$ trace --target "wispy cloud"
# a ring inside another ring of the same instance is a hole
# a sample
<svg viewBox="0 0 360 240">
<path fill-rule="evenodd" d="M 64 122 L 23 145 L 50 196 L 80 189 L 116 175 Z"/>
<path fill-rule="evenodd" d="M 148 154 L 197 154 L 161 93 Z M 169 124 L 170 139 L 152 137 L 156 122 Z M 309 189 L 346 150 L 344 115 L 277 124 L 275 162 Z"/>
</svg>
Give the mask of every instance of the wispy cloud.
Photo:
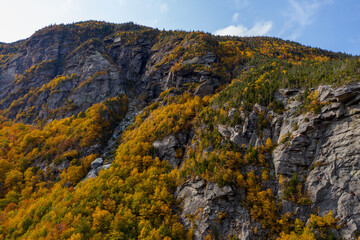
<svg viewBox="0 0 360 240">
<path fill-rule="evenodd" d="M 239 13 L 235 13 L 232 17 L 232 21 L 234 22 L 238 22 L 237 21 L 239 17 Z"/>
<path fill-rule="evenodd" d="M 316 21 L 319 10 L 324 6 L 332 3 L 334 0 L 288 0 L 289 7 L 283 14 L 287 19 L 282 31 L 283 35 L 285 33 L 290 34 L 289 38 L 293 40 L 301 36 L 303 29 L 307 26 L 311 25 Z"/>
<path fill-rule="evenodd" d="M 273 23 L 270 21 L 266 21 L 268 22 L 259 22 L 257 23 L 251 28 L 250 29 L 245 26 L 241 25 L 231 25 L 225 28 L 221 29 L 218 30 L 214 32 L 215 35 L 219 35 L 226 36 L 224 35 L 237 36 L 261 36 L 265 35 L 269 32 L 272 27 Z"/>
<path fill-rule="evenodd" d="M 70 8 L 72 4 L 72 0 L 67 0 L 63 2 L 61 6 L 62 9 L 66 9 Z"/>
<path fill-rule="evenodd" d="M 165 3 L 161 3 L 160 6 L 160 10 L 163 14 L 164 13 L 168 12 L 168 5 Z"/>
</svg>

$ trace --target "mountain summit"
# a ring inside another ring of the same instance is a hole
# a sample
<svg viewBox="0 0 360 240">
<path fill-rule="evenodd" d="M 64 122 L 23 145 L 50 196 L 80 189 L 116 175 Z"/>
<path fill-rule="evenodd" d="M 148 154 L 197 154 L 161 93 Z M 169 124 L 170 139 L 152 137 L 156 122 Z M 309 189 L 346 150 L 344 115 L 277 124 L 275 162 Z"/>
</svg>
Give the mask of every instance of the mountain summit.
<svg viewBox="0 0 360 240">
<path fill-rule="evenodd" d="M 164 31 L 130 23 L 112 24 L 104 22 L 90 21 L 64 25 L 53 25 L 38 31 L 28 39 L 9 44 L 0 43 L 0 239 L 306 239 L 355 239 L 359 237 L 360 221 L 360 153 L 358 145 L 360 138 L 360 57 L 303 46 L 297 43 L 269 37 L 221 37 L 202 32 Z"/>
</svg>

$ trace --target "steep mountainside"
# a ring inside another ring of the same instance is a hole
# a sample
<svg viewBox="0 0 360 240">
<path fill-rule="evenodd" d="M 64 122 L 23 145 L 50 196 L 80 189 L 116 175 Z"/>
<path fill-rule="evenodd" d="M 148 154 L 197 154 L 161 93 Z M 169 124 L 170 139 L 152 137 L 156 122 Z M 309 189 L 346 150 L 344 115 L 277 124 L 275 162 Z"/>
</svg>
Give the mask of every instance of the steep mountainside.
<svg viewBox="0 0 360 240">
<path fill-rule="evenodd" d="M 118 24 L 91 21 L 64 25 L 54 25 L 40 30 L 28 39 L 9 44 L 0 43 L 0 239 L 357 239 L 360 235 L 360 147 L 360 58 L 307 47 L 296 43 L 268 37 L 239 38 L 235 37 L 220 37 L 201 32 L 163 31 L 129 23 Z"/>
</svg>

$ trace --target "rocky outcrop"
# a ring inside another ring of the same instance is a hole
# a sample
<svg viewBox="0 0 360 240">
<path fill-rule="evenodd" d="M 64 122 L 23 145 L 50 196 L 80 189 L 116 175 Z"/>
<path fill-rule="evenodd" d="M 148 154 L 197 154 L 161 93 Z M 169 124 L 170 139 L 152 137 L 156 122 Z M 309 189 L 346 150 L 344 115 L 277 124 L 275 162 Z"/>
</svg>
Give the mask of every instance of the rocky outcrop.
<svg viewBox="0 0 360 240">
<path fill-rule="evenodd" d="M 219 62 L 219 57 L 212 53 L 208 53 L 208 54 L 201 56 L 197 56 L 191 59 L 183 61 L 182 64 L 183 65 L 203 64 L 208 64 L 216 62 Z"/>
<path fill-rule="evenodd" d="M 159 141 L 160 140 L 153 142 L 153 146 L 157 151 L 158 155 L 160 159 L 165 159 L 169 161 L 173 169 L 174 168 L 178 168 L 180 165 L 181 161 L 180 156 L 177 156 L 176 149 L 180 148 L 179 147 L 179 144 L 177 139 L 174 136 L 170 135 L 163 139 Z"/>
<path fill-rule="evenodd" d="M 290 176 L 296 172 L 301 176 L 304 182 L 312 203 L 309 210 L 316 212 L 321 216 L 327 214 L 329 210 L 343 223 L 342 236 L 347 239 L 355 238 L 356 230 L 360 228 L 360 167 L 359 163 L 360 151 L 358 144 L 360 137 L 360 110 L 359 99 L 360 93 L 359 84 L 353 84 L 334 89 L 329 86 L 322 86 L 317 89 L 319 93 L 319 100 L 327 103 L 321 110 L 320 114 L 309 113 L 305 115 L 295 116 L 291 115 L 284 117 L 278 140 L 278 146 L 273 155 L 273 161 L 277 175 Z M 291 131 L 291 137 L 288 141 L 284 141 L 284 136 Z"/>
<path fill-rule="evenodd" d="M 195 90 L 194 95 L 196 95 L 202 98 L 202 97 L 213 94 L 215 90 L 219 85 L 219 80 L 215 78 L 211 79 L 205 78 L 207 77 L 202 76 L 200 79 L 200 82 L 202 82 Z"/>
<path fill-rule="evenodd" d="M 321 215 L 326 214 L 330 209 L 338 217 L 342 220 L 345 225 L 344 232 L 344 237 L 350 239 L 351 235 L 356 229 L 360 229 L 360 163 L 359 165 L 360 150 L 358 145 L 360 138 L 360 115 L 347 116 L 332 123 L 327 126 L 323 134 L 319 143 L 318 152 L 313 155 L 313 161 L 311 165 L 312 169 L 307 178 L 307 188 L 311 195 L 312 207 L 317 208 Z"/>
<path fill-rule="evenodd" d="M 256 104 L 253 111 L 246 116 L 241 112 L 241 118 L 242 124 L 238 124 L 234 126 L 218 125 L 217 129 L 222 136 L 228 139 L 236 144 L 240 147 L 245 147 L 246 150 L 250 146 L 257 147 L 261 145 L 265 145 L 266 140 L 273 137 L 274 129 L 270 128 L 265 128 L 261 129 L 261 134 L 259 133 L 258 124 L 258 117 L 259 111 L 265 112 L 267 113 L 265 117 L 270 120 L 274 115 L 273 111 L 266 112 L 265 109 L 265 108 L 260 106 Z M 229 110 L 229 117 L 232 118 L 235 112 L 239 110 L 234 109 Z"/>
<path fill-rule="evenodd" d="M 88 149 L 82 149 L 81 156 L 96 153 L 102 156 L 91 163 L 91 169 L 84 180 L 97 177 L 100 170 L 109 168 L 117 145 L 117 139 L 144 106 L 158 99 L 161 92 L 173 88 L 169 94 L 180 94 L 187 90 L 200 98 L 213 94 L 226 80 L 213 70 L 222 58 L 211 52 L 183 59 L 172 51 L 191 43 L 174 38 L 171 43 L 156 44 L 162 39 L 161 31 L 136 27 L 136 37 L 119 36 L 127 31 L 127 27 L 110 24 L 97 31 L 92 31 L 91 24 L 83 26 L 75 25 L 51 27 L 38 32 L 28 39 L 16 43 L 15 50 L 5 62 L 0 62 L 0 109 L 7 118 L 28 123 L 43 122 L 75 115 L 109 98 L 126 95 L 130 102 L 124 119 L 117 118 L 111 125 L 112 134 L 103 138 L 105 144 L 99 141 Z M 340 87 L 321 86 L 316 89 L 322 107 L 320 111 L 300 114 L 304 89 L 281 89 L 273 95 L 286 106 L 284 112 L 275 113 L 265 106 L 255 105 L 246 114 L 237 107 L 230 109 L 227 116 L 232 122 L 219 124 L 215 127 L 223 138 L 221 144 L 228 140 L 240 151 L 246 152 L 249 148 L 265 145 L 268 138 L 277 146 L 271 154 L 267 153 L 266 159 L 272 169 L 269 174 L 276 179 L 281 175 L 288 179 L 297 173 L 311 202 L 309 205 L 302 205 L 283 198 L 284 188 L 272 180 L 268 184 L 275 194 L 276 201 L 282 205 L 281 214 L 291 213 L 293 218 L 299 218 L 304 222 L 308 221 L 310 214 L 315 213 L 321 216 L 331 210 L 343 225 L 341 232 L 343 238 L 354 239 L 360 226 L 360 149 L 358 145 L 360 138 L 360 83 L 355 83 Z M 262 226 L 250 219 L 249 210 L 241 205 L 246 197 L 244 191 L 234 186 L 223 186 L 197 178 L 187 181 L 176 189 L 175 197 L 181 204 L 179 215 L 185 228 L 194 230 L 195 239 L 204 239 L 208 234 L 220 238 L 235 237 L 241 239 L 260 239 Z M 152 156 L 169 161 L 173 169 L 180 167 L 189 146 L 190 132 L 167 136 L 154 142 Z M 37 162 L 32 165 L 45 170 L 54 171 L 58 175 L 70 166 L 70 160 L 65 160 L 57 166 L 53 163 Z M 117 114 L 121 106 L 111 106 Z M 233 70 L 227 70 L 226 74 L 231 75 Z M 251 166 L 257 173 L 261 170 Z"/>
<path fill-rule="evenodd" d="M 91 166 L 94 170 L 95 169 L 102 165 L 104 161 L 102 158 L 96 158 L 92 163 L 91 161 Z"/>
<path fill-rule="evenodd" d="M 91 169 L 87 174 L 83 180 L 84 181 L 85 181 L 91 178 L 96 178 L 98 175 L 100 171 L 100 170 L 104 169 L 108 169 L 110 166 L 110 164 L 103 165 L 104 161 L 102 158 L 97 158 L 92 162 L 91 163 Z"/>
<path fill-rule="evenodd" d="M 68 77 L 60 78 L 55 78 L 54 68 L 50 66 L 41 71 L 37 70 L 34 77 L 28 76 L 29 80 L 36 82 L 36 85 L 32 84 L 28 85 L 29 81 L 20 83 L 13 87 L 7 98 L 0 104 L 2 108 L 7 108 L 14 101 L 21 97 L 25 96 L 24 103 L 20 105 L 18 109 L 8 109 L 7 117 L 15 118 L 19 112 L 25 112 L 33 108 L 31 117 L 27 114 L 22 118 L 17 118 L 17 120 L 22 120 L 26 122 L 31 122 L 37 119 L 48 119 L 71 116 L 87 109 L 95 103 L 101 102 L 109 98 L 118 96 L 125 93 L 125 87 L 124 80 L 116 66 L 106 57 L 107 52 L 101 42 L 90 40 L 67 56 L 65 60 L 63 75 Z M 24 89 L 33 88 L 33 96 L 26 97 Z M 64 107 L 64 103 L 71 103 L 71 107 L 67 107 L 67 111 L 58 111 Z M 18 89 L 23 89 L 20 93 Z M 44 76 L 40 79 L 38 76 Z"/>
<path fill-rule="evenodd" d="M 299 109 L 303 103 L 298 100 L 298 94 L 303 94 L 302 90 L 292 89 L 283 89 L 274 95 L 283 102 L 287 110 L 281 114 L 276 114 L 258 105 L 254 105 L 254 110 L 247 115 L 237 113 L 237 109 L 231 109 L 228 114 L 230 119 L 236 114 L 240 115 L 241 124 L 232 126 L 223 124 L 216 127 L 219 133 L 225 138 L 243 147 L 264 145 L 267 138 L 278 144 L 271 156 L 275 175 L 290 178 L 296 173 L 304 186 L 304 190 L 311 201 L 311 205 L 302 205 L 282 198 L 284 189 L 282 186 L 273 186 L 276 197 L 282 206 L 282 214 L 291 213 L 293 218 L 298 218 L 306 223 L 313 212 L 321 216 L 326 214 L 331 210 L 335 218 L 339 219 L 343 227 L 340 233 L 333 233 L 346 239 L 355 239 L 357 232 L 360 227 L 360 185 L 360 149 L 358 145 L 360 138 L 360 84 L 352 84 L 336 88 L 329 86 L 322 86 L 312 90 L 318 92 L 318 99 L 323 106 L 319 113 L 311 112 L 300 114 Z M 230 187 L 219 188 L 216 184 L 197 179 L 197 180 L 187 182 L 177 190 L 176 197 L 183 200 L 182 205 L 181 218 L 187 228 L 194 228 L 196 239 L 203 239 L 213 228 L 224 237 L 236 229 L 236 236 L 240 239 L 254 239 L 253 230 L 256 223 L 250 221 L 248 211 L 230 200 L 235 198 L 240 202 L 244 195 L 241 190 Z M 258 124 L 260 110 L 269 121 L 269 125 L 262 129 L 260 135 Z M 216 217 L 216 212 L 226 212 L 224 226 Z M 231 221 L 241 223 L 240 225 L 232 224 Z M 253 226 L 250 228 L 243 228 L 239 226 Z M 196 216 L 192 220 L 189 216 Z M 214 198 L 208 196 L 220 196 Z"/>
<path fill-rule="evenodd" d="M 184 225 L 187 229 L 194 228 L 194 239 L 203 239 L 207 236 L 216 236 L 220 239 L 225 239 L 233 237 L 244 240 L 250 239 L 254 239 L 250 224 L 250 216 L 248 210 L 240 205 L 241 200 L 244 200 L 245 195 L 241 190 L 230 186 L 221 187 L 217 184 L 213 183 L 207 183 L 203 180 L 198 178 L 194 180 L 189 180 L 177 189 L 175 194 L 176 198 L 182 201 L 181 207 L 182 209 L 180 217 Z"/>
<path fill-rule="evenodd" d="M 212 95 L 222 80 L 205 71 L 193 71 L 196 65 L 205 65 L 210 68 L 212 64 L 219 62 L 219 57 L 212 53 L 182 62 L 188 68 L 177 71 L 170 71 L 172 66 L 178 59 L 168 63 L 164 60 L 180 42 L 167 45 L 154 51 L 153 46 L 160 40 L 156 37 L 161 33 L 157 30 L 145 31 L 136 38 L 124 39 L 117 35 L 116 29 L 122 29 L 122 25 L 108 24 L 106 30 L 102 30 L 85 37 L 79 36 L 75 26 L 61 26 L 43 30 L 43 32 L 36 33 L 19 47 L 18 54 L 10 58 L 4 68 L 0 69 L 0 93 L 0 109 L 4 110 L 6 116 L 17 121 L 22 121 L 29 123 L 39 120 L 49 120 L 72 116 L 84 111 L 92 105 L 103 101 L 109 98 L 125 94 L 132 99 L 138 99 L 139 109 L 147 105 L 159 96 L 161 92 L 172 87 L 181 88 L 187 84 L 192 83 L 199 85 L 194 91 L 197 96 Z M 130 28 L 142 29 L 135 25 Z M 16 75 L 21 76 L 14 81 Z M 72 38 L 68 35 L 78 36 Z"/>
</svg>

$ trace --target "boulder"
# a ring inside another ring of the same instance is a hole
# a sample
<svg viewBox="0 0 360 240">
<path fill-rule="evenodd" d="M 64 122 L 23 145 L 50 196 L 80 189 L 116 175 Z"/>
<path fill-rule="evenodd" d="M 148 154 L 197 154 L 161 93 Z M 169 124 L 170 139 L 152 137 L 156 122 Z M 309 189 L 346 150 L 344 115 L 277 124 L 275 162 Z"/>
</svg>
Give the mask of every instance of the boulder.
<svg viewBox="0 0 360 240">
<path fill-rule="evenodd" d="M 92 169 L 95 169 L 99 167 L 103 164 L 104 160 L 101 158 L 96 158 L 91 164 Z"/>
<path fill-rule="evenodd" d="M 103 169 L 106 170 L 110 168 L 111 164 L 108 164 L 102 165 L 104 161 L 103 160 L 102 158 L 96 158 L 91 164 L 92 169 L 91 169 L 85 177 L 82 182 L 83 182 L 91 178 L 96 178 L 101 170 Z"/>
<path fill-rule="evenodd" d="M 103 164 L 103 169 L 106 170 L 110 168 L 111 166 L 111 164 L 105 164 L 104 166 Z"/>
<path fill-rule="evenodd" d="M 215 54 L 212 54 L 210 53 L 204 56 L 203 57 L 203 61 L 207 64 L 208 64 L 212 63 L 217 62 L 218 58 Z"/>
<path fill-rule="evenodd" d="M 319 101 L 323 102 L 328 100 L 332 97 L 333 97 L 332 89 L 330 85 L 326 85 L 324 86 L 319 86 L 318 89 L 318 97 Z"/>
<path fill-rule="evenodd" d="M 114 43 L 118 43 L 121 42 L 121 37 L 116 37 L 113 41 Z"/>
<path fill-rule="evenodd" d="M 91 178 L 96 178 L 98 176 L 98 172 L 94 169 L 90 170 L 83 180 L 82 182 L 83 182 Z"/>
<path fill-rule="evenodd" d="M 220 134 L 224 137 L 229 138 L 231 135 L 231 130 L 229 130 L 229 128 L 227 126 L 219 124 L 217 128 Z"/>
<path fill-rule="evenodd" d="M 334 96 L 337 100 L 338 101 L 342 103 L 346 103 L 357 95 L 359 95 L 360 93 L 360 85 L 358 84 L 354 84 L 352 85 L 346 85 L 338 88 L 333 91 L 333 94 Z"/>
</svg>

